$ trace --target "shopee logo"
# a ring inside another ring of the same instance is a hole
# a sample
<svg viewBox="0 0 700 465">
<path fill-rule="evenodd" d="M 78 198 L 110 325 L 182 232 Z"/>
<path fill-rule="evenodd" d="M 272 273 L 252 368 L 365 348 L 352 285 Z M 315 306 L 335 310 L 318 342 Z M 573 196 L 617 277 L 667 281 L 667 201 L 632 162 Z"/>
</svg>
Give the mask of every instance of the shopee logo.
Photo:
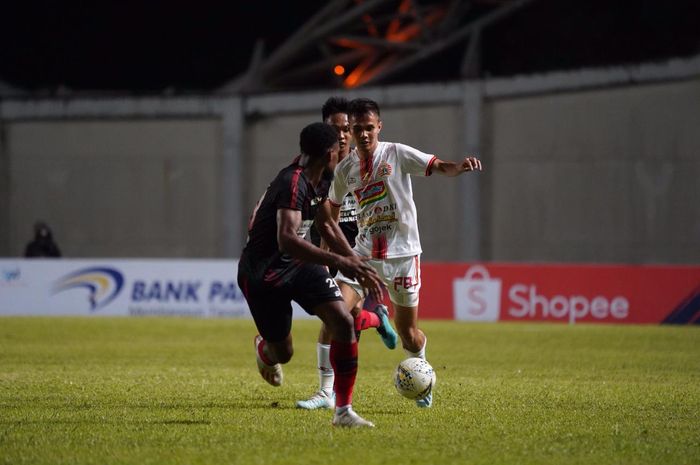
<svg viewBox="0 0 700 465">
<path fill-rule="evenodd" d="M 617 296 L 610 299 L 603 296 L 597 296 L 591 299 L 580 295 L 573 295 L 569 296 L 557 295 L 549 297 L 537 293 L 537 289 L 535 285 L 515 284 L 509 288 L 508 296 L 513 305 L 508 308 L 508 315 L 517 318 L 535 318 L 539 316 L 543 318 L 553 318 L 562 319 L 567 318 L 572 323 L 589 315 L 593 318 L 602 320 L 611 317 L 622 321 L 628 317 L 630 307 L 628 299 L 622 296 Z"/>
<path fill-rule="evenodd" d="M 479 264 L 468 269 L 464 278 L 453 279 L 453 295 L 455 318 L 459 320 L 478 321 L 498 321 L 500 312 L 501 288 L 501 280 L 491 278 L 487 269 Z"/>
</svg>

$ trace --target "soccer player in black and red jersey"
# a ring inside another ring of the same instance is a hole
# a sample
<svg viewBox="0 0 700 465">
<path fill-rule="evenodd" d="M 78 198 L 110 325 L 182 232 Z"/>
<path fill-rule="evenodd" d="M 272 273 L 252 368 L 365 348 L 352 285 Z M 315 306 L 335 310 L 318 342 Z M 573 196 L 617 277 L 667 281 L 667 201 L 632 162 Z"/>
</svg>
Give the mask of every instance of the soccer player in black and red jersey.
<svg viewBox="0 0 700 465">
<path fill-rule="evenodd" d="M 292 314 L 291 300 L 297 301 L 305 311 L 319 317 L 331 333 L 330 361 L 335 372 L 336 406 L 332 424 L 336 426 L 353 427 L 374 427 L 373 423 L 364 419 L 352 410 L 351 401 L 357 370 L 358 351 L 352 316 L 345 306 L 341 293 L 326 267 L 333 267 L 359 279 L 371 292 L 378 296 L 382 293 L 377 273 L 355 254 L 332 216 L 327 196 L 334 169 L 338 162 L 338 134 L 329 124 L 313 123 L 303 129 L 300 135 L 301 154 L 292 164 L 280 171 L 256 205 L 249 224 L 249 236 L 240 258 L 238 272 L 238 283 L 247 301 L 259 333 L 255 338 L 255 352 L 259 372 L 266 381 L 275 387 L 283 383 L 282 364 L 288 363 L 293 353 L 291 330 Z M 313 222 L 315 222 L 323 238 L 333 252 L 324 250 L 303 239 Z"/>
<path fill-rule="evenodd" d="M 334 372 L 329 359 L 331 336 L 327 328 L 322 323 L 317 344 L 317 366 L 319 378 L 319 389 L 307 399 L 297 401 L 296 406 L 303 409 L 335 408 L 335 396 L 333 392 Z M 398 336 L 391 324 L 387 307 L 368 296 L 364 301 L 360 300 L 351 311 L 355 320 L 356 335 L 359 340 L 360 331 L 370 328 L 376 328 L 384 343 L 388 348 L 392 349 L 396 347 Z M 339 148 L 339 163 L 349 154 L 351 146 L 351 139 L 348 115 L 348 101 L 341 97 L 330 97 L 322 107 L 322 121 L 332 126 L 338 132 Z M 342 231 L 351 247 L 355 247 L 355 240 L 358 231 L 357 220 L 357 202 L 351 192 L 343 200 L 340 210 L 339 224 Z M 316 226 L 311 226 L 310 233 L 312 242 L 317 246 L 321 246 L 321 239 Z M 337 270 L 330 269 L 331 276 L 336 276 Z"/>
</svg>

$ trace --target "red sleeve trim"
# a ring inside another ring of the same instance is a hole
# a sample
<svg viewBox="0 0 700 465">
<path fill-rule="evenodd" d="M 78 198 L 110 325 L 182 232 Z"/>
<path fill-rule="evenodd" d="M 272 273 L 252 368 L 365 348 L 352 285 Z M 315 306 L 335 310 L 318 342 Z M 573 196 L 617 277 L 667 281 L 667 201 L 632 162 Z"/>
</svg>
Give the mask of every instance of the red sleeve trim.
<svg viewBox="0 0 700 465">
<path fill-rule="evenodd" d="M 437 158 L 434 154 L 433 156 L 426 167 L 425 175 L 429 177 L 432 173 L 432 167 Z"/>
<path fill-rule="evenodd" d="M 291 187 L 292 191 L 290 204 L 290 208 L 294 209 L 298 209 L 297 203 L 299 178 L 302 170 L 301 167 L 296 169 L 292 177 Z"/>
</svg>

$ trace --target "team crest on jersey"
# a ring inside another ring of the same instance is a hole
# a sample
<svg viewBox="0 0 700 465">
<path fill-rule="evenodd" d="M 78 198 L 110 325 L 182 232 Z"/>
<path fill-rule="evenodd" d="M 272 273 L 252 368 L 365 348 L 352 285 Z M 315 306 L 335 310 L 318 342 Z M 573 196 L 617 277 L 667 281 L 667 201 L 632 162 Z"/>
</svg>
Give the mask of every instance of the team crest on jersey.
<svg viewBox="0 0 700 465">
<path fill-rule="evenodd" d="M 377 172 L 377 176 L 385 178 L 391 175 L 392 171 L 392 167 L 389 163 L 385 162 L 382 162 L 378 167 Z"/>
<path fill-rule="evenodd" d="M 360 207 L 363 207 L 367 205 L 378 201 L 385 198 L 387 194 L 387 190 L 383 181 L 379 181 L 368 185 L 360 189 L 354 191 L 354 194 Z"/>
</svg>

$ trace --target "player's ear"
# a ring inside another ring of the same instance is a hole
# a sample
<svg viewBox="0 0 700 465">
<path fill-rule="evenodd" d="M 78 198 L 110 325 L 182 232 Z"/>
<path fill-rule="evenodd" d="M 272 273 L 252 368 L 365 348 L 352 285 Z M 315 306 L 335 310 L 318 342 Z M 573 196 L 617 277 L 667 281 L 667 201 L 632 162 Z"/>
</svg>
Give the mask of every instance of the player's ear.
<svg viewBox="0 0 700 465">
<path fill-rule="evenodd" d="M 382 128 L 382 122 L 380 119 L 378 122 L 378 131 L 376 132 L 380 132 Z"/>
</svg>

